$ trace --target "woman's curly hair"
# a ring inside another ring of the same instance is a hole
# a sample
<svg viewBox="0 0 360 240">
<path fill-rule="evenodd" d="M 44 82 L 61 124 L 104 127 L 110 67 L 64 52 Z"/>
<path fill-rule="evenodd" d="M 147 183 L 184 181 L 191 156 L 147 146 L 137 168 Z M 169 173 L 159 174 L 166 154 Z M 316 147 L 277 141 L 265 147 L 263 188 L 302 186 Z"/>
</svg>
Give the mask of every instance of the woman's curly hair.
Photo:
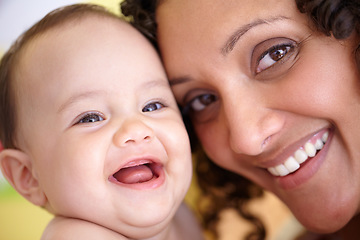
<svg viewBox="0 0 360 240">
<path fill-rule="evenodd" d="M 158 50 L 157 44 L 157 40 L 156 36 L 157 26 L 155 19 L 155 11 L 157 6 L 158 0 L 124 0 L 121 4 L 121 11 L 123 15 L 131 18 L 130 20 L 131 24 L 150 40 L 150 41 Z"/>
<path fill-rule="evenodd" d="M 297 7 L 302 13 L 306 13 L 314 23 L 317 29 L 330 37 L 331 33 L 335 38 L 340 39 L 347 39 L 355 30 L 359 35 L 360 31 L 360 0 L 296 0 Z"/>
<path fill-rule="evenodd" d="M 198 205 L 204 228 L 217 237 L 216 226 L 219 220 L 219 215 L 222 210 L 229 208 L 235 209 L 240 216 L 250 222 L 255 229 L 247 235 L 247 239 L 265 239 L 266 232 L 263 223 L 256 216 L 249 212 L 247 204 L 250 200 L 262 196 L 263 192 L 260 187 L 239 175 L 221 168 L 213 163 L 206 155 L 202 149 L 196 137 L 190 121 L 187 116 L 183 116 L 190 136 L 193 151 L 196 161 L 195 169 L 201 193 Z M 359 0 L 295 0 L 299 11 L 307 15 L 313 23 L 317 30 L 329 36 L 333 35 L 336 39 L 346 39 L 355 31 L 360 35 L 360 5 Z M 124 0 L 121 4 L 122 13 L 126 16 L 131 17 L 130 22 L 147 37 L 153 44 L 158 49 L 156 38 L 156 32 L 157 26 L 155 16 L 155 10 L 159 3 L 155 0 Z M 360 63 L 360 52 L 358 47 L 357 56 Z"/>
</svg>

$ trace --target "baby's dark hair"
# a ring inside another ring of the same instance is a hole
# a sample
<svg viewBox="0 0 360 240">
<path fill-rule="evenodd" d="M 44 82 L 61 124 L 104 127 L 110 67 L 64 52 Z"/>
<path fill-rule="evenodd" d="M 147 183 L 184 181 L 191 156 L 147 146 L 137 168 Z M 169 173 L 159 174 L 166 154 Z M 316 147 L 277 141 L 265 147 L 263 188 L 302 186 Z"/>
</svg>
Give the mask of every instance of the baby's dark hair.
<svg viewBox="0 0 360 240">
<path fill-rule="evenodd" d="M 0 64 L 0 139 L 4 148 L 16 148 L 16 139 L 15 139 L 17 119 L 16 94 L 14 80 L 15 71 L 20 71 L 16 68 L 22 51 L 31 40 L 47 31 L 56 27 L 61 26 L 71 21 L 81 19 L 85 16 L 91 15 L 106 16 L 113 18 L 119 18 L 119 17 L 111 13 L 104 8 L 100 6 L 89 4 L 76 4 L 59 8 L 49 13 L 20 36 L 12 45 L 2 58 Z"/>
<path fill-rule="evenodd" d="M 196 159 L 196 166 L 195 166 L 198 182 L 202 192 L 198 205 L 204 228 L 217 237 L 216 226 L 219 220 L 219 215 L 222 210 L 229 208 L 236 210 L 239 215 L 250 222 L 255 229 L 247 235 L 247 239 L 265 239 L 266 232 L 263 223 L 253 214 L 249 212 L 247 204 L 251 199 L 263 196 L 263 191 L 253 183 L 239 175 L 221 168 L 212 162 L 206 155 L 202 149 L 196 137 L 190 121 L 187 116 L 183 116 L 191 139 L 192 149 Z M 295 0 L 299 11 L 307 15 L 312 22 L 316 30 L 329 36 L 333 35 L 336 39 L 347 39 L 354 31 L 360 34 L 360 5 L 359 0 Z M 143 33 L 153 44 L 158 49 L 156 37 L 157 26 L 155 16 L 156 7 L 162 2 L 155 0 L 124 0 L 121 4 L 121 10 L 124 15 L 130 17 L 132 25 Z M 359 46 L 356 53 L 358 63 L 360 63 Z"/>
</svg>

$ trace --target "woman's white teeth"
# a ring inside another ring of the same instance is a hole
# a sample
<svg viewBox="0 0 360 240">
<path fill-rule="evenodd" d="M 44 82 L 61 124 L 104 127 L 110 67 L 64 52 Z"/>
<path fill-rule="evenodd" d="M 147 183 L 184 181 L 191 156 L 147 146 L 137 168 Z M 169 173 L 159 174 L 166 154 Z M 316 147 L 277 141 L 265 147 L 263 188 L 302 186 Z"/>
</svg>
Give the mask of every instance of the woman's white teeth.
<svg viewBox="0 0 360 240">
<path fill-rule="evenodd" d="M 302 149 L 299 149 L 295 152 L 294 157 L 299 164 L 301 164 L 307 160 L 308 156 L 306 152 Z"/>
<path fill-rule="evenodd" d="M 304 147 L 306 154 L 310 157 L 314 157 L 316 153 L 316 149 L 315 147 L 312 143 L 308 142 L 307 142 Z"/>
<path fill-rule="evenodd" d="M 329 133 L 329 132 L 325 132 L 327 133 L 324 133 L 321 139 L 325 144 L 328 139 Z"/>
<path fill-rule="evenodd" d="M 314 157 L 318 151 L 322 149 L 328 138 L 329 134 L 329 132 L 325 132 L 321 138 L 316 140 L 315 144 L 308 142 L 304 145 L 304 147 L 299 149 L 295 151 L 294 155 L 289 157 L 284 163 L 267 169 L 272 175 L 277 176 L 285 176 L 289 174 L 294 172 L 300 168 L 300 164 L 304 163 L 309 157 Z"/>
<path fill-rule="evenodd" d="M 317 142 L 316 140 L 314 147 L 315 145 L 316 150 L 321 150 L 324 144 L 322 141 L 323 140 L 317 139 Z"/>
<path fill-rule="evenodd" d="M 287 167 L 285 168 L 289 170 L 289 172 L 293 172 L 297 170 L 300 166 L 300 165 L 296 160 L 295 158 L 291 156 L 292 157 L 290 157 L 285 161 L 284 166 Z"/>
</svg>

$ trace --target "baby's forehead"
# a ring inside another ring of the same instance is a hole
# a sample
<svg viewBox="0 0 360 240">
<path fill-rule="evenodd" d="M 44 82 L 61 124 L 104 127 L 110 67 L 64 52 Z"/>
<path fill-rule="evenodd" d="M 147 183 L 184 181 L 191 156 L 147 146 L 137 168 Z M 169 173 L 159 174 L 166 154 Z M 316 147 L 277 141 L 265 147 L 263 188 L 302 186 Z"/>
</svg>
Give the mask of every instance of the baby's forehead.
<svg viewBox="0 0 360 240">
<path fill-rule="evenodd" d="M 69 73 L 74 73 L 79 76 L 87 69 L 91 70 L 96 69 L 90 67 L 106 56 L 111 57 L 117 52 L 116 55 L 122 55 L 123 51 L 127 55 L 133 50 L 137 52 L 140 51 L 146 53 L 154 51 L 144 37 L 134 28 L 130 24 L 119 18 L 96 14 L 89 14 L 80 18 L 74 18 L 41 32 L 28 41 L 21 51 L 17 68 L 15 72 L 17 88 L 22 88 L 17 91 L 29 92 L 33 84 L 42 85 L 55 81 L 65 80 L 58 75 L 67 75 L 71 78 L 75 78 Z M 128 57 L 123 56 L 115 59 L 119 62 L 127 61 Z M 88 62 L 92 59 L 92 63 Z"/>
<path fill-rule="evenodd" d="M 112 28 L 125 33 L 131 31 L 131 25 L 124 20 L 114 16 L 102 15 L 98 13 L 94 13 L 90 12 L 80 18 L 73 17 L 69 18 L 50 27 L 39 31 L 35 33 L 25 41 L 22 46 L 19 50 L 16 59 L 17 65 L 22 62 L 29 51 L 34 51 L 36 48 L 41 49 L 42 45 L 47 45 L 52 44 L 55 49 L 57 44 L 59 44 L 58 38 L 59 40 L 66 35 L 69 37 L 67 33 L 72 32 L 71 38 L 75 40 L 82 34 L 76 32 L 80 30 L 84 32 L 89 31 L 95 28 L 94 26 L 102 26 L 99 28 Z M 97 32 L 94 30 L 94 34 Z M 18 68 L 19 66 L 15 67 Z"/>
</svg>

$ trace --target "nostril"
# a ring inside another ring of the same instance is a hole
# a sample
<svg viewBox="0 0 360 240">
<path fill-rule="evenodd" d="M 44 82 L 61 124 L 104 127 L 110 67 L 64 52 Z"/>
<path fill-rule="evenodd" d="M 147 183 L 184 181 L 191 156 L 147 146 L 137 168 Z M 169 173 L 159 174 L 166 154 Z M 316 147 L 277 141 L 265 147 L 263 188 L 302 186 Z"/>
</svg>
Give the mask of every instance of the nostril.
<svg viewBox="0 0 360 240">
<path fill-rule="evenodd" d="M 262 149 L 265 147 L 270 140 L 271 138 L 271 136 L 270 136 L 266 138 L 263 142 L 261 146 Z"/>
<path fill-rule="evenodd" d="M 129 138 L 124 141 L 125 144 L 135 143 L 137 142 L 141 142 L 141 138 L 137 138 L 135 137 L 133 138 Z M 149 141 L 151 140 L 151 136 L 150 136 L 146 135 L 148 136 L 143 137 L 144 142 L 145 141 Z"/>
<path fill-rule="evenodd" d="M 130 143 L 135 142 L 135 140 L 130 138 L 128 139 L 127 140 L 126 138 L 125 143 Z"/>
</svg>

